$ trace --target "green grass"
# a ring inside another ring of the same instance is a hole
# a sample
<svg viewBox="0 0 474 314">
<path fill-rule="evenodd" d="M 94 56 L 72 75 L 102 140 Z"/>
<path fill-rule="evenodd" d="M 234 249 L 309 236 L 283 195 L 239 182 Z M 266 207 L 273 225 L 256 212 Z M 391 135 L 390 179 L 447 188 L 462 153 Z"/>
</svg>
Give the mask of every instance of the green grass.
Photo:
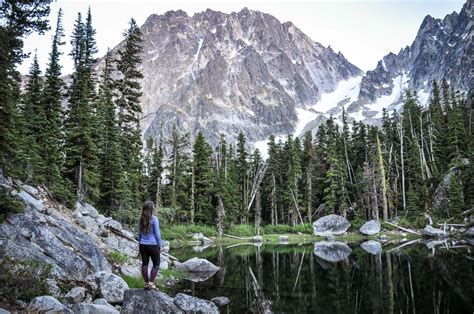
<svg viewBox="0 0 474 314">
<path fill-rule="evenodd" d="M 108 256 L 109 261 L 113 263 L 124 264 L 128 259 L 128 257 L 121 253 L 117 251 L 112 251 Z"/>
<path fill-rule="evenodd" d="M 217 232 L 214 226 L 195 225 L 185 224 L 179 225 L 162 225 L 160 230 L 162 239 L 169 241 L 176 240 L 184 241 L 192 239 L 192 234 L 201 232 L 204 236 L 211 237 L 217 236 Z"/>
</svg>

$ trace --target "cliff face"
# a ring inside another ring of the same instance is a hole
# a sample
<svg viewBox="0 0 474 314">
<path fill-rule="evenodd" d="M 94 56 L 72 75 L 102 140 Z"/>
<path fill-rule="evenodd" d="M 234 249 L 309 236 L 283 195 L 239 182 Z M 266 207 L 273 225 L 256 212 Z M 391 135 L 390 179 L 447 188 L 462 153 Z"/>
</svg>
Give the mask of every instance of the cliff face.
<svg viewBox="0 0 474 314">
<path fill-rule="evenodd" d="M 322 93 L 332 92 L 339 82 L 363 74 L 359 69 L 346 60 L 344 56 L 313 41 L 290 22 L 282 23 L 272 16 L 260 12 L 244 9 L 237 13 L 227 14 L 210 10 L 190 16 L 182 11 L 171 11 L 161 15 L 151 15 L 141 28 L 144 36 L 143 51 L 143 114 L 142 127 L 145 137 L 156 137 L 161 133 L 167 137 L 175 124 L 183 132 L 189 132 L 193 135 L 200 129 L 210 142 L 216 144 L 221 133 L 232 141 L 242 129 L 250 141 L 266 139 L 272 133 L 292 133 L 298 120 L 296 109 L 316 104 Z"/>
</svg>

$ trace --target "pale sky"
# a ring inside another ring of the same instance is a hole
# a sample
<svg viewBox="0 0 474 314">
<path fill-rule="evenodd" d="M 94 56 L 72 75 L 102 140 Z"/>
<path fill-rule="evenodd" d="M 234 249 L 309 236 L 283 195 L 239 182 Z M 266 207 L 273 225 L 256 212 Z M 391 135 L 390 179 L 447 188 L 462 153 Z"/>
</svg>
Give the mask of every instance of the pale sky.
<svg viewBox="0 0 474 314">
<path fill-rule="evenodd" d="M 398 53 L 401 48 L 411 44 L 424 17 L 428 14 L 439 19 L 454 11 L 459 12 L 466 0 L 301 0 L 254 0 L 250 1 L 224 0 L 219 1 L 197 0 L 163 0 L 159 1 L 145 0 L 60 0 L 52 4 L 51 17 L 51 28 L 54 29 L 58 10 L 61 6 L 64 12 L 63 25 L 65 29 L 67 45 L 63 46 L 64 55 L 62 56 L 63 74 L 69 74 L 72 69 L 72 62 L 69 53 L 71 49 L 69 42 L 72 29 L 78 12 L 86 13 L 90 5 L 92 13 L 93 25 L 97 30 L 98 57 L 103 56 L 108 47 L 112 48 L 121 41 L 123 32 L 132 17 L 136 19 L 139 25 L 143 24 L 148 16 L 154 13 L 163 15 L 166 11 L 181 9 L 190 15 L 209 9 L 229 13 L 240 10 L 245 7 L 271 14 L 282 22 L 291 21 L 313 40 L 326 46 L 330 45 L 336 51 L 341 51 L 349 61 L 365 71 L 373 69 L 378 61 L 386 54 L 390 52 Z M 44 35 L 32 35 L 25 39 L 25 52 L 33 52 L 37 50 L 41 68 L 44 73 L 51 44 L 52 30 Z M 27 58 L 20 67 L 21 73 L 27 73 L 31 63 Z"/>
</svg>

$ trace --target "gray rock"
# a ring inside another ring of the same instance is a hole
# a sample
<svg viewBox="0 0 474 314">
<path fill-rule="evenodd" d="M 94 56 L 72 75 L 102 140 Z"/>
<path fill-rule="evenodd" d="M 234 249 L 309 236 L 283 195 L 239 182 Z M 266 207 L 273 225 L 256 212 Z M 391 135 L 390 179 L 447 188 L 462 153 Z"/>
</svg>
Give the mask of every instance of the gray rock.
<svg viewBox="0 0 474 314">
<path fill-rule="evenodd" d="M 160 248 L 161 252 L 165 253 L 168 252 L 169 252 L 170 244 L 170 242 L 165 240 L 161 239 L 160 244 Z"/>
<path fill-rule="evenodd" d="M 37 188 L 31 186 L 26 184 L 20 183 L 20 187 L 29 194 L 33 196 L 38 199 L 39 197 L 39 192 Z"/>
<path fill-rule="evenodd" d="M 98 225 L 102 225 L 103 224 L 108 220 L 104 215 L 100 214 L 96 219 Z"/>
<path fill-rule="evenodd" d="M 424 235 L 430 237 L 446 237 L 447 235 L 444 231 L 438 228 L 435 228 L 430 225 L 428 225 L 422 230 Z"/>
<path fill-rule="evenodd" d="M 182 275 L 183 277 L 183 279 L 193 282 L 202 282 L 207 280 L 213 276 L 214 276 L 216 272 L 186 272 Z"/>
<path fill-rule="evenodd" d="M 10 177 L 6 177 L 4 174 L 2 169 L 0 169 L 0 187 L 2 187 L 8 190 L 10 190 L 12 187 L 12 183 L 13 185 L 12 179 Z"/>
<path fill-rule="evenodd" d="M 98 298 L 93 301 L 93 304 L 102 305 L 113 307 L 112 305 L 108 303 L 106 299 L 102 298 Z"/>
<path fill-rule="evenodd" d="M 257 235 L 256 237 L 255 235 L 253 239 L 254 243 L 259 243 L 263 242 L 263 239 L 261 235 Z"/>
<path fill-rule="evenodd" d="M 12 313 L 2 308 L 0 308 L 0 314 L 9 314 Z"/>
<path fill-rule="evenodd" d="M 38 296 L 33 299 L 28 305 L 26 309 L 29 312 L 46 312 L 51 311 L 63 313 L 72 313 L 69 309 L 55 298 L 51 296 Z"/>
<path fill-rule="evenodd" d="M 367 241 L 366 241 L 361 244 L 361 248 L 365 250 L 367 252 L 374 255 L 378 255 L 381 254 L 382 250 L 382 246 L 381 243 L 373 240 L 369 240 Z"/>
<path fill-rule="evenodd" d="M 47 215 L 31 208 L 27 208 L 24 213 L 10 215 L 5 223 L 0 225 L 0 237 L 5 239 L 0 246 L 8 257 L 19 260 L 36 260 L 52 265 L 52 276 L 82 281 L 89 275 L 101 271 L 110 271 L 110 267 L 102 252 L 94 241 L 65 217 L 55 210 L 47 210 L 51 213 Z"/>
<path fill-rule="evenodd" d="M 85 204 L 76 204 L 76 212 L 78 212 L 85 216 L 89 216 L 95 219 L 99 218 L 99 214 L 97 210 L 91 205 L 87 203 L 83 203 Z"/>
<path fill-rule="evenodd" d="M 281 243 L 285 243 L 285 244 L 289 242 L 289 237 L 287 236 L 279 236 L 278 238 L 278 242 Z"/>
<path fill-rule="evenodd" d="M 166 260 L 160 260 L 160 267 L 159 265 L 160 270 L 167 270 L 169 267 L 169 262 Z"/>
<path fill-rule="evenodd" d="M 34 209 L 40 212 L 42 212 L 44 210 L 44 206 L 43 202 L 37 199 L 28 193 L 24 191 L 20 191 L 19 193 L 15 195 L 16 198 L 22 201 L 26 204 L 30 206 Z"/>
<path fill-rule="evenodd" d="M 124 296 L 123 305 L 122 303 L 121 313 L 185 313 L 178 308 L 174 302 L 174 299 L 164 293 L 153 290 L 137 289 L 130 289 L 125 291 Z"/>
<path fill-rule="evenodd" d="M 199 232 L 200 233 L 194 233 L 193 232 L 192 237 L 194 240 L 198 240 L 200 241 L 204 236 L 203 234 Z"/>
<path fill-rule="evenodd" d="M 332 214 L 322 217 L 313 223 L 313 228 L 314 234 L 319 236 L 334 235 L 340 235 L 346 232 L 351 225 L 344 217 L 335 214 Z"/>
<path fill-rule="evenodd" d="M 314 254 L 318 257 L 326 261 L 331 262 L 337 262 L 342 261 L 348 258 L 352 251 L 349 246 L 342 242 L 333 242 L 322 241 L 314 243 Z"/>
<path fill-rule="evenodd" d="M 213 241 L 210 238 L 206 237 L 202 237 L 201 241 L 203 245 L 207 246 L 211 245 Z"/>
<path fill-rule="evenodd" d="M 466 232 L 465 234 L 469 237 L 474 237 L 474 227 L 470 227 Z"/>
<path fill-rule="evenodd" d="M 138 267 L 129 265 L 122 265 L 121 268 L 121 273 L 124 275 L 131 277 L 139 278 L 142 276 L 141 271 Z"/>
<path fill-rule="evenodd" d="M 223 306 L 226 305 L 230 303 L 230 301 L 227 297 L 223 296 L 218 296 L 220 297 L 215 297 L 210 300 L 219 307 L 219 306 Z"/>
<path fill-rule="evenodd" d="M 105 272 L 100 272 L 95 275 L 95 279 L 98 285 L 99 294 L 102 298 L 106 299 L 108 303 L 113 304 L 121 303 L 123 300 L 125 290 L 129 289 L 127 283 L 120 277 L 114 274 Z"/>
<path fill-rule="evenodd" d="M 216 272 L 221 268 L 206 260 L 195 257 L 194 257 L 182 263 L 178 262 L 175 262 L 175 267 L 178 269 L 189 272 Z"/>
<path fill-rule="evenodd" d="M 74 287 L 65 295 L 65 299 L 74 304 L 82 302 L 85 299 L 86 295 L 86 289 L 83 287 Z"/>
<path fill-rule="evenodd" d="M 111 305 L 91 304 L 80 303 L 78 304 L 74 304 L 71 308 L 72 311 L 76 314 L 116 314 L 121 313 Z"/>
<path fill-rule="evenodd" d="M 367 222 L 358 230 L 363 234 L 366 235 L 373 235 L 378 234 L 381 230 L 381 225 L 379 221 L 375 220 L 371 220 Z"/>
<path fill-rule="evenodd" d="M 85 230 L 94 234 L 98 233 L 99 227 L 95 219 L 89 216 L 80 216 L 80 217 L 76 219 L 77 224 L 84 228 Z"/>
<path fill-rule="evenodd" d="M 217 306 L 213 302 L 206 300 L 201 299 L 184 294 L 178 293 L 175 297 L 174 301 L 177 306 L 186 313 L 219 313 Z"/>
<path fill-rule="evenodd" d="M 114 235 L 110 235 L 104 239 L 104 243 L 105 243 L 108 249 L 113 250 L 118 250 L 119 246 L 119 242 L 117 238 Z"/>
<path fill-rule="evenodd" d="M 122 226 L 118 221 L 112 220 L 107 220 L 103 225 L 107 227 L 110 227 L 117 230 L 122 230 Z"/>
</svg>

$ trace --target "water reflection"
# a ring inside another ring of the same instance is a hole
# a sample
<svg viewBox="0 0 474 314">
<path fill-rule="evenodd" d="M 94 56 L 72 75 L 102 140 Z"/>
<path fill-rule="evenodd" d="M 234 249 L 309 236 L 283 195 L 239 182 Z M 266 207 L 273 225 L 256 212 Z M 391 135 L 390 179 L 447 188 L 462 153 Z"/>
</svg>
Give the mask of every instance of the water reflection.
<svg viewBox="0 0 474 314">
<path fill-rule="evenodd" d="M 383 253 L 379 253 L 380 243 L 367 241 L 360 245 L 347 245 L 341 242 L 320 242 L 314 245 L 264 245 L 260 247 L 249 245 L 242 245 L 228 248 L 222 247 L 211 247 L 200 253 L 193 252 L 192 248 L 182 248 L 171 253 L 183 260 L 195 256 L 206 258 L 222 268 L 218 273 L 206 281 L 197 283 L 182 281 L 169 292 L 174 293 L 187 289 L 189 294 L 208 299 L 217 296 L 227 296 L 232 301 L 223 312 L 252 312 L 257 313 L 267 311 L 290 313 L 294 312 L 307 313 L 370 313 L 472 313 L 474 309 L 474 291 L 473 287 L 474 273 L 472 247 L 457 245 L 448 250 L 438 247 L 435 254 L 422 243 L 418 243 L 400 248 L 395 245 L 384 245 Z"/>
</svg>

